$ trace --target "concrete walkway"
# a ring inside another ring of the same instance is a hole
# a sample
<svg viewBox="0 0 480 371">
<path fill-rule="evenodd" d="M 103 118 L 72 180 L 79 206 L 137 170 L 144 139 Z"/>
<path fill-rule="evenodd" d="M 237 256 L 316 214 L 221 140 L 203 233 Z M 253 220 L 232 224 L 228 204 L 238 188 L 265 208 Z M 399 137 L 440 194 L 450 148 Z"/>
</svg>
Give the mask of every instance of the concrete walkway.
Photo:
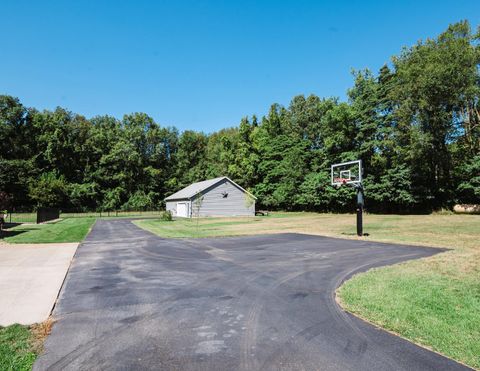
<svg viewBox="0 0 480 371">
<path fill-rule="evenodd" d="M 17 323 L 26 325 L 45 321 L 49 316 L 54 305 L 73 256 L 79 243 L 47 244 L 0 244 L 0 326 L 6 326 Z"/>
</svg>

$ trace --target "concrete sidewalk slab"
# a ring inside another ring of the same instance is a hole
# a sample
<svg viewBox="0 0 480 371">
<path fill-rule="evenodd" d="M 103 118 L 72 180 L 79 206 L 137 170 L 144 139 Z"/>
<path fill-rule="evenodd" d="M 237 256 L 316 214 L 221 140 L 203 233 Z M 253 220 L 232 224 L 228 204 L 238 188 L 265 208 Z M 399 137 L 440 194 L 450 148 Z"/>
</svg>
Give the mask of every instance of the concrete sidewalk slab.
<svg viewBox="0 0 480 371">
<path fill-rule="evenodd" d="M 79 243 L 57 243 L 55 244 L 0 244 L 0 326 L 6 326 L 17 323 L 26 325 L 45 321 L 49 316 L 54 305 L 66 274 Z"/>
</svg>

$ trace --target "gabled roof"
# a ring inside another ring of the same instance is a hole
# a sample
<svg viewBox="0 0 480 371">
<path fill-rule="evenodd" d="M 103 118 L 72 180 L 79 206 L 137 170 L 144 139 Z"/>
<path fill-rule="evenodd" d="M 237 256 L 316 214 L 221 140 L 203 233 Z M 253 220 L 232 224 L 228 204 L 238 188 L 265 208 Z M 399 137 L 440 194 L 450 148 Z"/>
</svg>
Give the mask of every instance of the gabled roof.
<svg viewBox="0 0 480 371">
<path fill-rule="evenodd" d="M 240 189 L 251 196 L 255 199 L 257 198 L 227 177 L 223 176 L 224 177 L 220 177 L 199 182 L 192 184 L 165 198 L 165 201 L 173 200 L 186 199 L 190 199 L 199 193 L 202 192 L 226 179 L 227 180 Z"/>
</svg>

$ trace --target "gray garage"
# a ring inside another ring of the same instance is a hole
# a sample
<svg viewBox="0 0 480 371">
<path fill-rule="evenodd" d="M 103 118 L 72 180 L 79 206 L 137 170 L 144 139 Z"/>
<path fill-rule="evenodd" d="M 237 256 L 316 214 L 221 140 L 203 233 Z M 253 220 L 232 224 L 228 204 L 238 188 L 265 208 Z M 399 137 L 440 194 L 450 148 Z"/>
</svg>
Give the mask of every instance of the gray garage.
<svg viewBox="0 0 480 371">
<path fill-rule="evenodd" d="M 220 177 L 200 182 L 194 183 L 186 187 L 166 198 L 166 209 L 172 212 L 172 215 L 177 217 L 216 216 L 255 216 L 255 205 L 256 197 L 236 183 L 227 177 Z"/>
</svg>

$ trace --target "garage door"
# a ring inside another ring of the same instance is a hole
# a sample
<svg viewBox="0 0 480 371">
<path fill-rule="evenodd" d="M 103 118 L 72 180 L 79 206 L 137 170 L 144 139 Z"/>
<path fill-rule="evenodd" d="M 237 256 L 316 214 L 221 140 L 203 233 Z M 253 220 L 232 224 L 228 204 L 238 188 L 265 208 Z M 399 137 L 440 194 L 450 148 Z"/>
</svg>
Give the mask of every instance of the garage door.
<svg viewBox="0 0 480 371">
<path fill-rule="evenodd" d="M 188 217 L 188 207 L 187 203 L 183 202 L 181 203 L 177 203 L 177 217 Z"/>
</svg>

